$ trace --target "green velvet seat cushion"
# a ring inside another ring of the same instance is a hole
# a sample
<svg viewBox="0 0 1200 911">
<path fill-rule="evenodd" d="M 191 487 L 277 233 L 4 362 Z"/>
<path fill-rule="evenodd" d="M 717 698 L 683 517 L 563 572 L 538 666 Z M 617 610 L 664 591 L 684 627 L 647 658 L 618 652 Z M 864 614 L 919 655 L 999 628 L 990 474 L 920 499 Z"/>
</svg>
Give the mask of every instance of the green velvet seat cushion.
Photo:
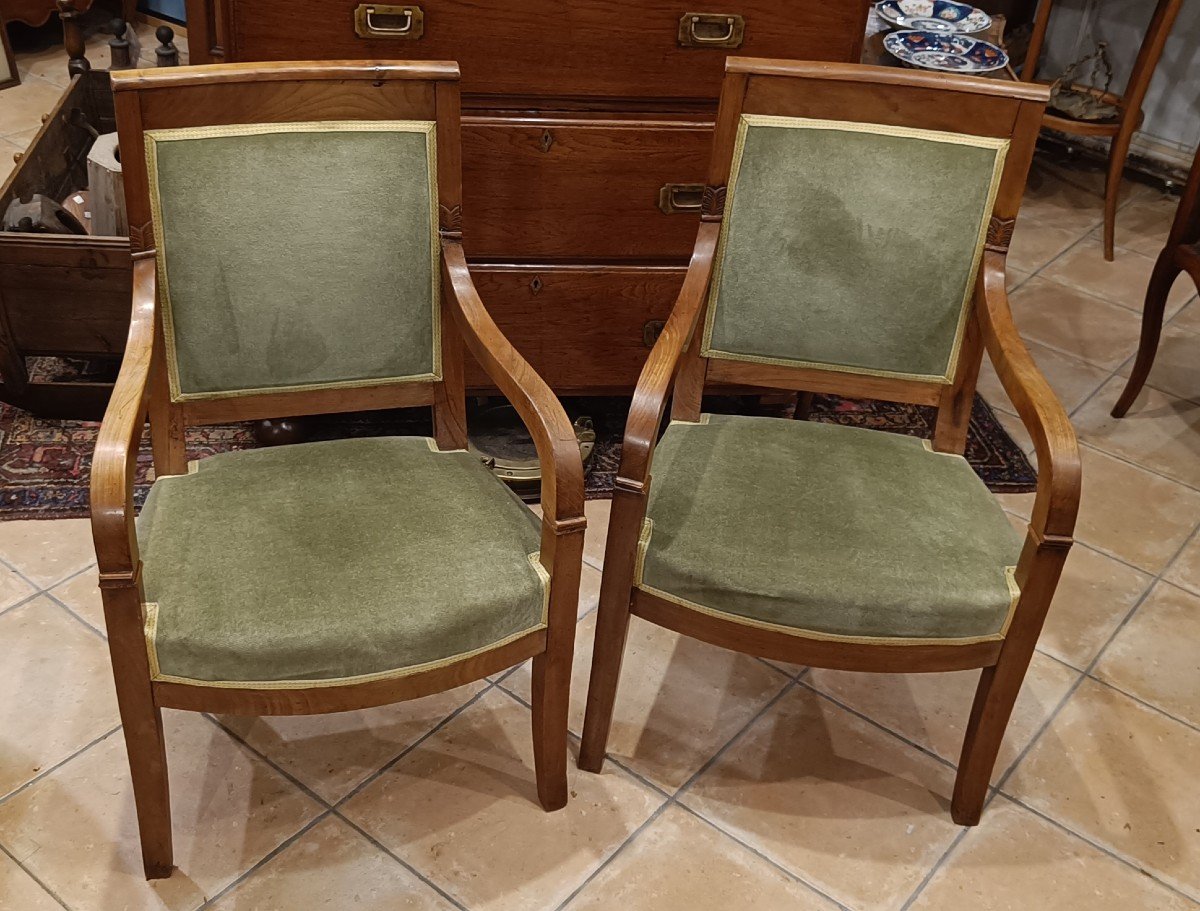
<svg viewBox="0 0 1200 911">
<path fill-rule="evenodd" d="M 307 388 L 427 379 L 440 373 L 433 142 L 433 122 L 293 123 L 150 131 L 147 137 L 170 373 L 175 397 L 203 398 L 285 388 Z"/>
<path fill-rule="evenodd" d="M 540 546 L 537 518 L 469 452 L 434 452 L 426 438 L 393 437 L 321 442 L 218 455 L 202 460 L 192 474 L 161 478 L 153 486 L 138 522 L 152 654 L 157 656 L 158 678 L 230 684 L 299 682 L 303 684 L 389 674 L 428 665 L 491 646 L 544 625 L 546 586 L 535 556 Z"/>
<path fill-rule="evenodd" d="M 713 415 L 698 424 L 672 423 L 657 447 L 637 581 L 641 587 L 674 601 L 734 618 L 824 637 L 902 640 L 969 640 L 1001 637 L 1014 599 L 1010 570 L 1019 555 L 1019 539 L 996 501 L 962 457 L 929 451 L 921 440 L 890 433 L 804 421 Z"/>
<path fill-rule="evenodd" d="M 744 115 L 707 319 L 704 352 L 710 356 L 944 381 L 953 371 L 969 298 L 1007 144 L 1004 140 L 858 124 Z"/>
</svg>

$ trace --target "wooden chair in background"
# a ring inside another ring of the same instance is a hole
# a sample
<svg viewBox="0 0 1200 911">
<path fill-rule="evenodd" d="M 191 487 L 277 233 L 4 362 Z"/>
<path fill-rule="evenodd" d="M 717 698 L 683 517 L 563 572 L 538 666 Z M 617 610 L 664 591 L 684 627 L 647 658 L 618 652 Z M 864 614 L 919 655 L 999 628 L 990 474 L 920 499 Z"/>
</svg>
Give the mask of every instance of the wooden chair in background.
<svg viewBox="0 0 1200 911">
<path fill-rule="evenodd" d="M 1151 371 L 1158 349 L 1168 295 L 1181 272 L 1185 272 L 1200 289 L 1200 151 L 1198 149 L 1165 246 L 1158 256 L 1148 284 L 1144 305 L 1140 338 L 1134 367 L 1124 390 L 1111 412 L 1114 417 L 1123 417 L 1139 394 Z"/>
<path fill-rule="evenodd" d="M 309 714 L 366 708 L 446 690 L 533 658 L 533 729 L 538 798 L 547 810 L 565 805 L 567 704 L 584 531 L 582 465 L 573 429 L 557 399 L 496 328 L 474 288 L 462 252 L 458 67 L 452 63 L 331 62 L 217 66 L 113 73 L 135 272 L 130 340 L 97 444 L 92 479 L 92 520 L 109 641 L 148 877 L 167 876 L 173 864 L 162 707 L 234 714 Z M 189 425 L 402 406 L 433 406 L 435 438 L 351 439 L 218 455 L 188 466 L 183 437 Z M 467 450 L 463 342 L 519 412 L 535 441 L 543 470 L 541 523 Z M 134 485 L 138 447 L 148 415 L 157 479 L 135 526 Z"/>
<path fill-rule="evenodd" d="M 982 668 L 953 798 L 952 815 L 961 825 L 978 822 L 999 746 L 1072 540 L 1080 487 L 1079 451 L 1067 416 L 1016 334 L 1005 291 L 1005 255 L 1048 95 L 1043 86 L 871 67 L 730 58 L 721 99 L 701 225 L 685 285 L 640 378 L 627 426 L 611 517 L 579 766 L 598 772 L 603 762 L 631 614 L 701 640 L 765 658 L 858 672 L 927 672 Z M 973 395 L 984 347 L 1037 447 L 1038 492 L 1023 547 L 997 502 L 962 457 Z M 837 393 L 934 405 L 939 410 L 932 443 L 889 433 L 782 419 L 702 415 L 701 398 L 707 382 Z M 669 393 L 672 422 L 658 440 Z"/>
<path fill-rule="evenodd" d="M 1105 260 L 1112 261 L 1114 257 L 1115 224 L 1122 177 L 1131 142 L 1144 117 L 1142 105 L 1172 28 L 1183 4 L 1183 0 L 1158 0 L 1129 76 L 1124 92 L 1115 95 L 1093 87 L 1081 88 L 1113 106 L 1118 111 L 1114 119 L 1099 121 L 1077 120 L 1052 111 L 1045 115 L 1043 125 L 1051 129 L 1080 136 L 1108 138 L 1110 142 L 1104 196 L 1103 252 Z M 1050 20 L 1053 0 L 1041 0 L 1037 9 L 1025 64 L 1020 75 L 1023 81 L 1032 82 L 1038 78 L 1038 65 Z"/>
</svg>

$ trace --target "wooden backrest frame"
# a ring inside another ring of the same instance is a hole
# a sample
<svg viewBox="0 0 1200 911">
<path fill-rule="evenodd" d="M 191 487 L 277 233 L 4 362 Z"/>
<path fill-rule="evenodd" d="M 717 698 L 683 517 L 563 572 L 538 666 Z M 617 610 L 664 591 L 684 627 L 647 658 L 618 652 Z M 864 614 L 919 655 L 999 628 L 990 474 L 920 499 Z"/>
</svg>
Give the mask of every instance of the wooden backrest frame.
<svg viewBox="0 0 1200 911">
<path fill-rule="evenodd" d="M 870 123 L 1010 139 L 987 235 L 986 250 L 1007 250 L 1039 129 L 1045 92 L 1008 82 L 956 76 L 948 77 L 898 69 L 831 64 L 762 60 L 730 57 L 720 103 L 697 250 L 712 243 L 709 262 L 715 257 L 715 238 L 722 224 L 739 123 L 744 113 Z M 962 453 L 983 350 L 977 312 L 983 303 L 978 278 L 955 371 L 950 384 L 820 369 L 705 358 L 695 337 L 683 356 L 674 389 L 672 417 L 683 420 L 697 420 L 704 386 L 712 382 L 842 394 L 937 406 L 938 415 L 933 444 L 937 450 Z M 707 300 L 698 313 L 697 327 L 706 324 Z M 863 92 L 864 82 L 873 86 L 870 93 Z"/>
<path fill-rule="evenodd" d="M 453 62 L 391 63 L 334 61 L 320 64 L 298 63 L 220 65 L 168 70 L 115 72 L 113 84 L 134 260 L 155 255 L 145 151 L 144 130 L 251 123 L 278 123 L 327 120 L 430 120 L 436 122 L 437 188 L 439 203 L 439 231 L 442 237 L 461 237 L 461 167 L 458 68 Z M 442 377 L 441 381 L 373 384 L 318 390 L 285 390 L 183 402 L 171 401 L 164 348 L 164 331 L 161 305 L 155 320 L 155 349 L 150 378 L 151 431 L 157 463 L 170 475 L 184 472 L 183 431 L 188 426 L 296 415 L 423 405 L 433 406 L 436 439 L 442 448 L 466 448 L 462 342 L 443 286 L 441 306 L 441 349 Z"/>
</svg>

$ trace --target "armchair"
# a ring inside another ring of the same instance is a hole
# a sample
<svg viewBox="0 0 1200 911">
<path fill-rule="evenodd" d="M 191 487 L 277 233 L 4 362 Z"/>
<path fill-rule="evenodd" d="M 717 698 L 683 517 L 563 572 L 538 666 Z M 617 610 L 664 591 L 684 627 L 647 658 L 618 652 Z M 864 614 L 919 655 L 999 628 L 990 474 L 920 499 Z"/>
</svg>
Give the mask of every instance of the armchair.
<svg viewBox="0 0 1200 911">
<path fill-rule="evenodd" d="M 172 868 L 172 838 L 161 708 L 244 714 L 312 714 L 376 706 L 442 691 L 533 658 L 533 717 L 537 794 L 547 811 L 566 804 L 566 713 L 584 531 L 582 467 L 571 426 L 554 395 L 498 331 L 473 286 L 462 254 L 458 67 L 451 62 L 224 65 L 113 74 L 134 259 L 133 317 L 127 351 L 100 433 L 92 473 L 92 522 L 115 680 L 131 768 L 146 876 L 167 876 Z M 340 440 L 218 455 L 189 465 L 183 450 L 188 425 L 400 406 L 432 406 L 435 437 Z M 541 523 L 466 448 L 464 343 L 514 404 L 534 439 L 544 468 Z M 157 478 L 136 523 L 132 473 L 148 416 Z"/>
<path fill-rule="evenodd" d="M 995 757 L 1070 545 L 1078 503 L 1080 478 L 1076 440 L 1066 415 L 1026 351 L 1014 326 L 1004 290 L 1005 256 L 1048 92 L 1042 87 L 873 67 L 729 58 L 695 252 L 679 299 L 642 373 L 630 414 L 612 508 L 579 766 L 597 772 L 603 763 L 631 614 L 701 640 L 766 658 L 837 669 L 896 673 L 982 668 L 958 773 L 951 814 L 962 825 L 978 822 Z M 1040 471 L 1036 505 L 1022 546 L 1001 509 L 962 457 L 976 380 L 985 348 L 1036 443 Z M 701 395 L 709 382 L 872 397 L 937 406 L 933 441 L 803 421 L 701 414 Z M 671 423 L 659 438 L 670 394 Z"/>
</svg>

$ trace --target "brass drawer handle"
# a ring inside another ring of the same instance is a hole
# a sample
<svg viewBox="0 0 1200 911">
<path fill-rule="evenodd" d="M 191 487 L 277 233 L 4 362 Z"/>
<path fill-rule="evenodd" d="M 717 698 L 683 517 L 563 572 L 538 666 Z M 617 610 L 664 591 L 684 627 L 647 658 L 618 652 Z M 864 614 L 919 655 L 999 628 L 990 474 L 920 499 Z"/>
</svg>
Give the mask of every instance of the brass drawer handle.
<svg viewBox="0 0 1200 911">
<path fill-rule="evenodd" d="M 658 206 L 664 214 L 675 214 L 698 213 L 701 209 L 705 184 L 679 184 L 671 183 L 663 186 L 659 192 Z"/>
<path fill-rule="evenodd" d="M 424 24 L 424 12 L 419 6 L 407 5 L 402 6 L 369 4 L 361 4 L 355 9 L 354 18 L 356 35 L 363 38 L 417 39 L 423 36 Z"/>
<path fill-rule="evenodd" d="M 688 12 L 680 19 L 678 35 L 678 41 L 681 47 L 738 48 L 744 41 L 745 23 L 744 17 L 737 14 Z"/>
</svg>

